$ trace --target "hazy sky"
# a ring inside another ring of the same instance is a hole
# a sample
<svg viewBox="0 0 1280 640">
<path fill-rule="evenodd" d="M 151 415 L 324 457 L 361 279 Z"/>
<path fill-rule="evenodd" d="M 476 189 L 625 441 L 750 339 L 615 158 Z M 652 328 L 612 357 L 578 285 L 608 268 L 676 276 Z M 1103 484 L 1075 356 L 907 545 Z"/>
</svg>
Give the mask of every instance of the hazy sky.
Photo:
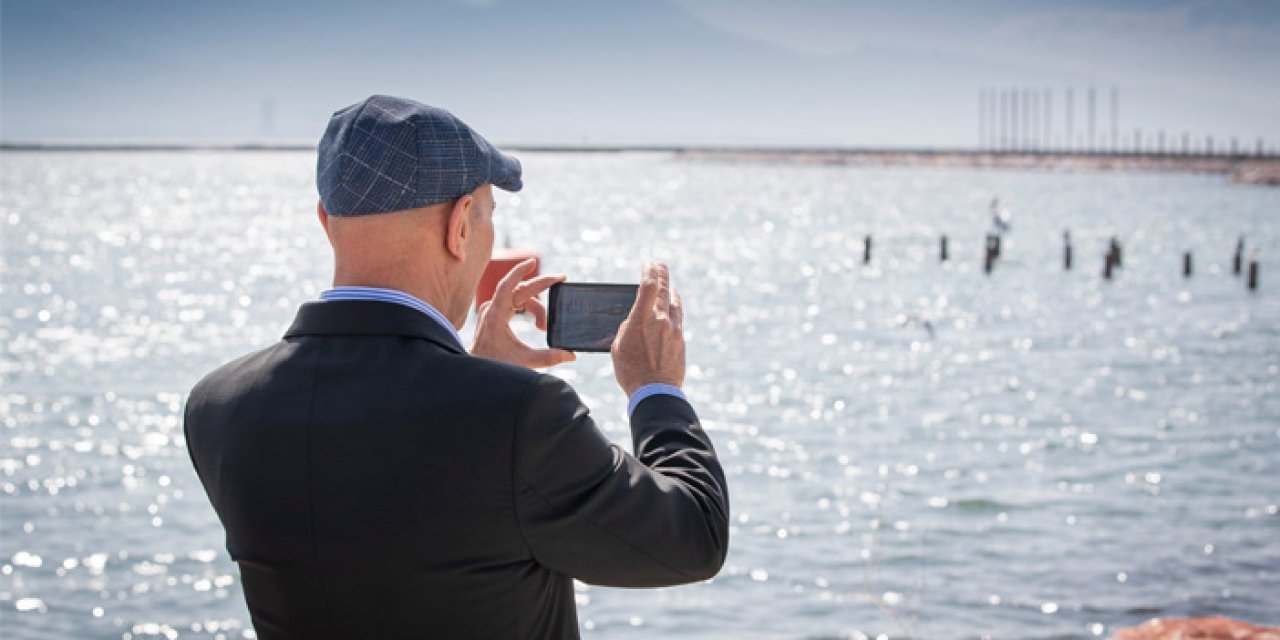
<svg viewBox="0 0 1280 640">
<path fill-rule="evenodd" d="M 1037 2 L 1017 0 L 891 2 L 819 0 L 476 0 L 310 1 L 0 0 L 0 138 L 4 141 L 284 141 L 314 143 L 331 112 L 373 93 L 400 94 L 450 109 L 498 144 L 645 144 L 971 146 L 978 141 L 978 91 L 985 86 L 1053 89 L 1055 132 L 1063 130 L 1063 88 L 1075 87 L 1078 128 L 1085 87 L 1096 84 L 1103 99 L 1113 85 L 1119 87 L 1121 131 L 1167 129 L 1252 145 L 1259 135 L 1280 144 L 1280 1 L 1224 0 L 1209 2 Z M 1100 123 L 1109 123 L 1107 100 L 1100 99 Z"/>
</svg>

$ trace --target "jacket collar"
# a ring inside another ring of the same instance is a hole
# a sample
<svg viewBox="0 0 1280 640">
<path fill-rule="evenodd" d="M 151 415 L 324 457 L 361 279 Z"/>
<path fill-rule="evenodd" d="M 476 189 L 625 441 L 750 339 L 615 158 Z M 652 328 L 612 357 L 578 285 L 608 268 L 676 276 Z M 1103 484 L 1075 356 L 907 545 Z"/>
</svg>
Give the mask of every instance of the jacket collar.
<svg viewBox="0 0 1280 640">
<path fill-rule="evenodd" d="M 294 321 L 285 334 L 285 339 L 302 336 L 331 335 L 395 335 L 424 339 L 432 342 L 451 352 L 466 355 L 466 351 L 443 326 L 430 317 L 415 309 L 392 302 L 357 300 L 343 301 L 307 302 L 301 306 Z"/>
</svg>

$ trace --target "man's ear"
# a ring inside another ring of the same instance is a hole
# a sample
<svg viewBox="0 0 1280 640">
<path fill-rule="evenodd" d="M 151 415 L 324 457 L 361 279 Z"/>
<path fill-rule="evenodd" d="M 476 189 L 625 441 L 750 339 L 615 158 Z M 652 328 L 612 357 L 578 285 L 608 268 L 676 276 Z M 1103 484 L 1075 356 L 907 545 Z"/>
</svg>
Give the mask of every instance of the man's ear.
<svg viewBox="0 0 1280 640">
<path fill-rule="evenodd" d="M 323 202 L 318 200 L 317 207 L 317 214 L 321 225 L 327 235 L 328 235 L 329 227 L 328 213 L 324 207 Z"/>
<path fill-rule="evenodd" d="M 472 231 L 470 223 L 470 212 L 474 202 L 474 197 L 469 194 L 461 197 L 455 201 L 449 212 L 445 239 L 446 249 L 451 256 L 460 261 L 465 259 L 465 245 L 469 235 Z"/>
</svg>

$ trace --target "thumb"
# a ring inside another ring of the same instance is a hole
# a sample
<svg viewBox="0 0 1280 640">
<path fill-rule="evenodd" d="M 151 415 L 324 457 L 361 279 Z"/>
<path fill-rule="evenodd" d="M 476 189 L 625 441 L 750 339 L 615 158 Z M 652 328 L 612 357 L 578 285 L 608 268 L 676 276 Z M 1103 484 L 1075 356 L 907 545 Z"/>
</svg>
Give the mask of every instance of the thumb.
<svg viewBox="0 0 1280 640">
<path fill-rule="evenodd" d="M 651 312 L 659 295 L 660 283 L 657 276 L 657 270 L 655 264 L 651 264 L 646 267 L 643 278 L 639 286 L 635 303 L 628 318 L 639 318 Z"/>
<path fill-rule="evenodd" d="M 555 348 L 531 350 L 527 353 L 528 366 L 532 368 L 545 368 L 576 360 L 576 356 L 573 352 Z"/>
</svg>

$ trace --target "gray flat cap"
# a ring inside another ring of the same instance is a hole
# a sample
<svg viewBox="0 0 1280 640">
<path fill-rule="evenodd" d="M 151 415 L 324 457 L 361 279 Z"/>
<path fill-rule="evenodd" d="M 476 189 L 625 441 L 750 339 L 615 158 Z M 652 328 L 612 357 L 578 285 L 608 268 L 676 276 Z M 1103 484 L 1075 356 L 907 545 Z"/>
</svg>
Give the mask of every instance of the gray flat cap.
<svg viewBox="0 0 1280 640">
<path fill-rule="evenodd" d="M 332 216 L 358 216 L 422 207 L 458 198 L 487 183 L 509 191 L 522 189 L 521 166 L 517 159 L 501 152 L 467 125 L 447 111 L 402 98 L 377 95 L 336 112 L 332 117 L 318 147 L 317 186 L 326 211 Z"/>
</svg>

